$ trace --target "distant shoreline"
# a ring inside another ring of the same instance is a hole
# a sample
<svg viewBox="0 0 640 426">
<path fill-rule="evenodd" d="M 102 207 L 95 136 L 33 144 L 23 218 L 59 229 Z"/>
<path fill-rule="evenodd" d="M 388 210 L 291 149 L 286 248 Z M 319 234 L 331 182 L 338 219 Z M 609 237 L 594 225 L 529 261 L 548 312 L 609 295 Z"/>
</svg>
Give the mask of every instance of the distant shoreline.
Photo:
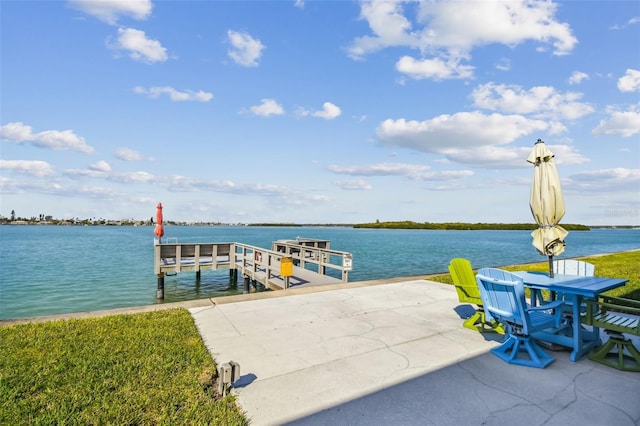
<svg viewBox="0 0 640 426">
<path fill-rule="evenodd" d="M 207 222 L 182 222 L 166 221 L 164 226 L 190 226 L 231 227 L 235 226 L 258 227 L 337 227 L 372 229 L 441 230 L 527 230 L 531 231 L 537 229 L 537 225 L 529 223 L 469 223 L 457 222 L 435 223 L 426 222 L 422 223 L 409 221 L 393 222 L 383 222 L 356 224 L 328 224 L 266 223 L 229 223 Z M 6 219 L 0 221 L 0 225 L 19 226 L 130 226 L 134 227 L 143 226 L 156 226 L 152 221 L 121 221 L 107 220 L 93 221 L 51 220 L 45 221 L 20 219 L 11 221 Z M 603 225 L 591 226 L 579 224 L 560 224 L 563 228 L 569 231 L 588 231 L 592 229 L 640 229 L 640 225 Z"/>
</svg>

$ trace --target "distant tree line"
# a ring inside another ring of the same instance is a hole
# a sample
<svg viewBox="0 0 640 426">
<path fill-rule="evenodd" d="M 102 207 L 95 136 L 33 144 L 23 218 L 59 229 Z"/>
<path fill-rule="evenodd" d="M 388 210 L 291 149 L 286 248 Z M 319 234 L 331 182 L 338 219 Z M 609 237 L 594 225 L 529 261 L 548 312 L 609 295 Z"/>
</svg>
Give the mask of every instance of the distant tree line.
<svg viewBox="0 0 640 426">
<path fill-rule="evenodd" d="M 356 228 L 395 229 L 416 229 L 439 230 L 532 230 L 539 228 L 536 224 L 526 223 L 464 223 L 458 222 L 436 223 L 425 222 L 421 223 L 410 221 L 395 221 L 383 222 L 377 221 L 373 223 L 356 224 L 352 226 Z M 559 224 L 565 229 L 569 231 L 589 231 L 590 227 L 578 224 L 563 224 Z"/>
</svg>

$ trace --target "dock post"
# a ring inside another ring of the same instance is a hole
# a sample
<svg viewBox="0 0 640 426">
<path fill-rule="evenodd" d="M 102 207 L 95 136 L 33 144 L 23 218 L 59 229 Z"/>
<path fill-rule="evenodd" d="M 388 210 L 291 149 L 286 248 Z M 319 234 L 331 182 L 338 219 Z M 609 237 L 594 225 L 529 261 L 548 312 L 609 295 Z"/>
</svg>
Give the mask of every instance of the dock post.
<svg viewBox="0 0 640 426">
<path fill-rule="evenodd" d="M 196 281 L 200 281 L 201 277 L 201 271 L 199 268 L 196 272 Z"/>
<path fill-rule="evenodd" d="M 238 280 L 238 278 L 237 269 L 230 269 L 229 272 L 229 284 L 230 288 L 237 288 Z"/>
<path fill-rule="evenodd" d="M 250 285 L 250 277 L 248 276 L 244 276 L 244 293 L 247 294 L 249 293 Z"/>
<path fill-rule="evenodd" d="M 159 299 L 164 299 L 164 278 L 165 274 L 164 272 L 160 272 L 157 276 L 157 289 L 156 298 Z"/>
</svg>

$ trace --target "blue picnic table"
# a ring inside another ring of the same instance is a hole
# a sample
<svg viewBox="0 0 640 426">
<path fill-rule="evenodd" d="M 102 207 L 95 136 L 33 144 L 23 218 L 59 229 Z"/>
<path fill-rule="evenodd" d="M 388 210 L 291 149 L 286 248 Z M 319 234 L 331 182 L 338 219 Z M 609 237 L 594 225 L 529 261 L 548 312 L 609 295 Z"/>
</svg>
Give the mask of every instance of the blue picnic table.
<svg viewBox="0 0 640 426">
<path fill-rule="evenodd" d="M 624 286 L 628 280 L 626 279 L 555 274 L 552 278 L 546 273 L 523 271 L 517 271 L 513 273 L 522 278 L 525 286 L 529 287 L 532 291 L 548 290 L 555 293 L 567 302 L 572 305 L 572 320 L 571 333 L 567 334 L 561 333 L 552 333 L 544 331 L 535 333 L 533 337 L 540 340 L 561 345 L 572 348 L 570 359 L 575 362 L 582 356 L 593 348 L 601 344 L 598 327 L 592 327 L 592 330 L 588 330 L 581 325 L 581 306 L 584 299 L 597 299 L 598 295 L 612 289 Z"/>
</svg>

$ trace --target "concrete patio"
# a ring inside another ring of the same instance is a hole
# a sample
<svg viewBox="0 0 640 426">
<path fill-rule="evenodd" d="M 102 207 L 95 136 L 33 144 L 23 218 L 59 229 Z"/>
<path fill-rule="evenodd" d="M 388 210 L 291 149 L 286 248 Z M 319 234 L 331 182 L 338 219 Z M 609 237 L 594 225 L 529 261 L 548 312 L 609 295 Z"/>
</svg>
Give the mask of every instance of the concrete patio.
<svg viewBox="0 0 640 426">
<path fill-rule="evenodd" d="M 355 425 L 393 424 L 398 425 L 617 425 L 638 425 L 640 421 L 640 374 L 620 371 L 595 363 L 584 357 L 577 362 L 571 362 L 567 351 L 550 352 L 557 360 L 544 370 L 510 365 L 488 352 L 503 339 L 496 333 L 481 334 L 462 327 L 462 319 L 473 307 L 459 304 L 454 287 L 421 279 L 410 278 L 397 282 L 381 281 L 366 283 L 354 283 L 319 289 L 304 289 L 212 299 L 212 304 L 189 308 L 208 348 L 218 363 L 233 361 L 240 363 L 241 377 L 232 390 L 253 425 L 303 424 L 308 425 L 344 424 Z"/>
</svg>

